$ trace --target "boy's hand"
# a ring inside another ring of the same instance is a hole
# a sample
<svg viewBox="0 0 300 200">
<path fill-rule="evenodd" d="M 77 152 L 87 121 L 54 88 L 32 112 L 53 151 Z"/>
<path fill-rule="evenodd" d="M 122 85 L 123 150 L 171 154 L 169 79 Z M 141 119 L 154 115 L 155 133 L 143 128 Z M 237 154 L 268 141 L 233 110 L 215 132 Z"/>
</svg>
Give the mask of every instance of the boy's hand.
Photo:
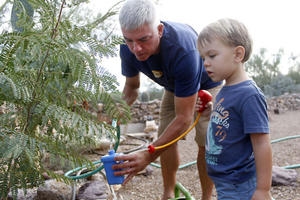
<svg viewBox="0 0 300 200">
<path fill-rule="evenodd" d="M 213 97 L 212 96 L 208 91 L 204 90 L 200 90 L 198 93 L 198 97 L 196 103 L 195 109 L 197 112 L 201 112 L 201 115 L 204 116 L 209 116 L 212 110 L 212 101 Z"/>
<path fill-rule="evenodd" d="M 213 106 L 213 105 L 212 101 L 210 101 L 203 106 L 203 102 L 201 101 L 200 97 L 198 97 L 196 103 L 195 107 L 195 111 L 200 112 L 201 112 L 201 116 L 209 116 L 212 110 Z"/>
<path fill-rule="evenodd" d="M 252 200 L 262 200 L 260 199 L 267 200 L 272 200 L 273 198 L 271 196 L 270 191 L 266 190 L 261 190 L 257 189 L 253 195 L 251 199 Z"/>
</svg>

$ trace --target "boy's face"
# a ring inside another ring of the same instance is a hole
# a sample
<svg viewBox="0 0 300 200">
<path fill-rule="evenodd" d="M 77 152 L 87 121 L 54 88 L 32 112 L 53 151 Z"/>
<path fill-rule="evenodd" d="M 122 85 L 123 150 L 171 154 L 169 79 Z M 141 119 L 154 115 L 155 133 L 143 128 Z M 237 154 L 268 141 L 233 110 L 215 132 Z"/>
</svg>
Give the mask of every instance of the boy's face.
<svg viewBox="0 0 300 200">
<path fill-rule="evenodd" d="M 159 49 L 160 39 L 162 37 L 163 29 L 163 24 L 161 24 L 156 28 L 155 28 L 151 25 L 146 24 L 134 30 L 128 30 L 122 29 L 123 36 L 127 45 L 130 50 L 135 56 L 139 61 L 144 61 L 148 59 L 151 55 L 159 53 Z"/>
<path fill-rule="evenodd" d="M 208 41 L 204 46 L 200 48 L 200 54 L 202 58 L 204 61 L 204 66 L 208 74 L 212 80 L 216 82 L 219 81 L 226 80 L 226 85 L 230 84 L 235 79 L 238 74 L 237 71 L 239 71 L 240 65 L 236 62 L 235 57 L 235 48 L 225 44 L 218 39 L 213 39 L 212 42 L 208 43 Z"/>
</svg>

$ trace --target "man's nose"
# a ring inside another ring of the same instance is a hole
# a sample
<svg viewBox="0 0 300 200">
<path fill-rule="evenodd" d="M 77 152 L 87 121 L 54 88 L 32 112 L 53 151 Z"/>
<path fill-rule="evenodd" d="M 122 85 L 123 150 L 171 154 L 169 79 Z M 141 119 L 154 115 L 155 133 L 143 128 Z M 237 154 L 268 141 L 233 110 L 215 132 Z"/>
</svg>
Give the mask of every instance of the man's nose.
<svg viewBox="0 0 300 200">
<path fill-rule="evenodd" d="M 141 45 L 135 42 L 133 45 L 133 48 L 134 52 L 138 52 L 142 50 L 142 49 Z"/>
</svg>

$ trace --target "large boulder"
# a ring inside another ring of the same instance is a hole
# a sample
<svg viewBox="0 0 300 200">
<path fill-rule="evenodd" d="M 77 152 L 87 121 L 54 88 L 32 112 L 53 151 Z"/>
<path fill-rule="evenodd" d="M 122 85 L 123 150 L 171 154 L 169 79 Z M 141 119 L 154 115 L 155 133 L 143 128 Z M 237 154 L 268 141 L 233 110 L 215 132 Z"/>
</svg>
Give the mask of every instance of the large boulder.
<svg viewBox="0 0 300 200">
<path fill-rule="evenodd" d="M 287 169 L 277 166 L 273 166 L 272 171 L 272 186 L 285 185 L 292 185 L 296 184 L 297 180 L 297 171 L 293 169 Z"/>
</svg>

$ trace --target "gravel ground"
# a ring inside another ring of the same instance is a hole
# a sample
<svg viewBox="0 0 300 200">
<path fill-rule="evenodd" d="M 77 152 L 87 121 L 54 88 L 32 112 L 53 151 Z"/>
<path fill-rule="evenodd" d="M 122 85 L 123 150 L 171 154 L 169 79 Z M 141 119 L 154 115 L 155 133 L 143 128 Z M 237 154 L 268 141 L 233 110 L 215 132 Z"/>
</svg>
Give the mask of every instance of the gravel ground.
<svg viewBox="0 0 300 200">
<path fill-rule="evenodd" d="M 160 170 L 159 168 L 151 166 L 153 171 L 152 174 L 147 176 L 141 175 L 135 177 L 126 185 L 118 189 L 116 192 L 118 199 L 131 200 L 138 200 L 142 199 L 149 200 L 159 200 L 162 194 L 162 180 Z M 300 125 L 299 121 L 300 117 L 300 110 L 296 111 L 289 111 L 278 115 L 270 114 L 270 118 L 271 138 L 272 140 L 288 136 L 300 134 Z M 299 154 L 300 150 L 300 139 L 295 139 L 272 144 L 273 152 L 273 165 L 280 166 L 285 166 L 295 164 L 300 164 L 300 158 Z M 177 174 L 177 179 L 190 193 L 195 199 L 200 199 L 201 195 L 201 191 L 196 164 L 194 164 L 179 170 Z M 298 176 L 298 180 L 296 184 L 292 186 L 274 186 L 271 191 L 273 196 L 276 200 L 300 200 L 300 168 L 296 169 Z M 193 138 L 195 133 L 191 132 L 187 137 L 187 139 L 179 142 L 181 164 L 186 164 L 196 160 L 197 148 Z M 215 191 L 214 190 L 213 200 L 217 200 Z M 120 148 L 125 148 L 121 144 Z M 133 148 L 132 146 L 126 148 Z"/>
</svg>

